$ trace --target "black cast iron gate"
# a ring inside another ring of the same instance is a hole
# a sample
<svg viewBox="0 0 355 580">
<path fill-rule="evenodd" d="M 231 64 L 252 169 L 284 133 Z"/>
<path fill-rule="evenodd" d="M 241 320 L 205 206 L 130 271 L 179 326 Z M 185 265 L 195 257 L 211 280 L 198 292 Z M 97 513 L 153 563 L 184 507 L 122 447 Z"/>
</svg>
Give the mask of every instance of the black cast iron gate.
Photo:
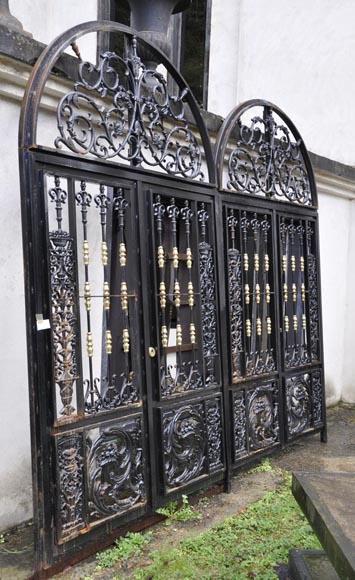
<svg viewBox="0 0 355 580">
<path fill-rule="evenodd" d="M 324 391 L 319 312 L 319 286 L 316 196 L 312 170 L 302 141 L 290 121 L 270 103 L 252 102 L 233 112 L 222 127 L 216 150 L 220 186 L 217 190 L 210 143 L 198 107 L 185 82 L 161 53 L 125 27 L 107 22 L 93 22 L 72 29 L 48 46 L 34 69 L 25 95 L 20 132 L 20 156 L 28 337 L 37 572 L 38 577 L 110 542 L 128 523 L 152 515 L 159 504 L 218 482 L 229 486 L 231 469 L 304 433 L 321 430 L 325 439 Z M 51 135 L 56 147 L 38 145 L 37 129 L 40 101 L 50 72 L 70 43 L 93 31 L 117 33 L 125 56 L 105 52 L 96 66 L 83 62 L 70 70 L 76 81 L 58 102 L 56 134 Z M 148 69 L 140 59 L 162 63 L 163 69 Z"/>
</svg>

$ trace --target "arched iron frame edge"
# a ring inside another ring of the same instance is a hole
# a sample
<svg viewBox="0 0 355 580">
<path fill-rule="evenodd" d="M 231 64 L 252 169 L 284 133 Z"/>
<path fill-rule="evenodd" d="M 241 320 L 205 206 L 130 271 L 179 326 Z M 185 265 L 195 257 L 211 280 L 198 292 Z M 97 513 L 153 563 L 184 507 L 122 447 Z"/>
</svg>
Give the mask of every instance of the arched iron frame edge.
<svg viewBox="0 0 355 580">
<path fill-rule="evenodd" d="M 233 108 L 223 122 L 218 133 L 215 146 L 215 155 L 214 159 L 217 175 L 217 187 L 220 192 L 224 192 L 223 183 L 223 173 L 224 153 L 237 119 L 239 117 L 250 108 L 258 106 L 271 108 L 285 123 L 291 130 L 294 136 L 301 141 L 301 151 L 305 164 L 310 183 L 312 198 L 312 207 L 318 208 L 318 200 L 317 191 L 313 169 L 308 152 L 302 137 L 295 125 L 285 112 L 276 105 L 269 101 L 261 99 L 252 99 L 243 102 Z"/>
</svg>

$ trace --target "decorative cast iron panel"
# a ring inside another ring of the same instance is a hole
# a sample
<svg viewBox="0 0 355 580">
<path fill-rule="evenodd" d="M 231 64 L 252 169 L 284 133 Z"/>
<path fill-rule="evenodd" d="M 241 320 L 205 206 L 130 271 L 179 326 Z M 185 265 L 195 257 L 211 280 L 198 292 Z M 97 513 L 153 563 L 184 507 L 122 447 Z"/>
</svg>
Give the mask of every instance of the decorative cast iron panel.
<svg viewBox="0 0 355 580">
<path fill-rule="evenodd" d="M 133 36 L 128 57 L 124 58 L 112 52 L 104 52 L 95 68 L 90 62 L 82 62 L 79 67 L 79 81 L 75 83 L 73 91 L 66 94 L 60 102 L 57 112 L 57 123 L 60 136 L 54 141 L 58 148 L 63 146 L 80 155 L 90 154 L 102 159 L 110 159 L 116 157 L 126 162 L 145 165 L 151 168 L 160 168 L 172 175 L 187 178 L 203 180 L 202 163 L 202 152 L 194 131 L 190 128 L 186 116 L 188 87 L 175 95 L 169 93 L 167 80 L 156 70 L 148 70 L 137 54 L 137 42 Z"/>
<path fill-rule="evenodd" d="M 154 198 L 153 209 L 155 225 L 157 295 L 160 333 L 160 390 L 163 397 L 219 384 L 219 359 L 217 347 L 217 306 L 216 297 L 214 255 L 208 224 L 210 217 L 211 206 L 204 203 L 198 204 L 176 198 L 169 198 L 158 195 Z M 196 238 L 200 240 L 197 246 Z"/>
<path fill-rule="evenodd" d="M 323 424 L 323 407 L 324 403 L 323 394 L 323 390 L 321 372 L 316 370 L 312 375 L 312 404 L 313 422 L 314 426 L 319 426 Z"/>
<path fill-rule="evenodd" d="M 271 446 L 279 440 L 278 394 L 278 389 L 276 384 L 270 383 L 249 391 L 247 395 L 248 405 L 249 438 L 250 446 L 250 451 L 254 450 L 263 449 Z"/>
<path fill-rule="evenodd" d="M 238 458 L 246 454 L 247 452 L 247 433 L 246 414 L 245 395 L 243 390 L 239 392 L 233 393 L 232 399 L 233 403 L 233 429 L 234 457 L 234 462 L 236 462 Z"/>
<path fill-rule="evenodd" d="M 143 459 L 142 442 L 141 419 L 135 419 L 118 423 L 107 428 L 87 432 L 88 460 L 89 510 L 90 520 L 116 515 L 122 513 L 139 502 L 145 502 L 145 489 L 143 473 Z"/>
<path fill-rule="evenodd" d="M 286 394 L 287 424 L 288 435 L 292 437 L 301 433 L 309 428 L 311 424 L 311 393 L 310 374 L 305 374 L 286 379 Z"/>
</svg>

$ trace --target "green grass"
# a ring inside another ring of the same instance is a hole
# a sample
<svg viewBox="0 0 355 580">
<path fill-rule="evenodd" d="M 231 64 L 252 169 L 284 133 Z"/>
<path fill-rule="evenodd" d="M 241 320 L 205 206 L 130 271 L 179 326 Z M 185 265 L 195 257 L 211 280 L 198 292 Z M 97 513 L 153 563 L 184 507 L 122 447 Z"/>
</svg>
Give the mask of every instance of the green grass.
<svg viewBox="0 0 355 580">
<path fill-rule="evenodd" d="M 151 552 L 152 563 L 147 567 L 136 571 L 131 578 L 135 580 L 245 580 L 252 578 L 259 580 L 275 580 L 277 577 L 274 571 L 274 565 L 287 562 L 289 549 L 294 548 L 320 549 L 319 543 L 295 501 L 290 490 L 291 476 L 286 474 L 283 482 L 276 491 L 268 492 L 258 501 L 250 505 L 240 514 L 226 519 L 223 523 L 196 537 L 192 537 L 181 541 L 176 549 L 167 548 L 159 552 Z"/>
<path fill-rule="evenodd" d="M 195 508 L 190 505 L 187 495 L 182 495 L 182 502 L 179 507 L 178 502 L 174 501 L 169 503 L 165 506 L 156 510 L 158 514 L 166 516 L 166 525 L 170 525 L 172 522 L 176 521 L 185 522 L 197 519 L 201 519 L 201 513 Z"/>
<path fill-rule="evenodd" d="M 114 547 L 101 552 L 97 553 L 96 558 L 98 561 L 97 570 L 101 570 L 103 568 L 113 567 L 119 560 L 127 560 L 139 554 L 144 546 L 150 541 L 153 532 L 149 532 L 143 535 L 139 533 L 132 533 L 128 532 L 125 536 L 116 540 Z"/>
</svg>

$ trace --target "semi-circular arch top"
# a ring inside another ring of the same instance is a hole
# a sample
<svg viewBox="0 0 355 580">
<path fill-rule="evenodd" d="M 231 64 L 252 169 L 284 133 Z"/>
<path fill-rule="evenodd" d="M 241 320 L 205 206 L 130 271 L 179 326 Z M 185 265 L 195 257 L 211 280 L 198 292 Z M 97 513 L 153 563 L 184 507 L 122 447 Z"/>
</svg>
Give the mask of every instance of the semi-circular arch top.
<svg viewBox="0 0 355 580">
<path fill-rule="evenodd" d="M 217 171 L 217 182 L 220 190 L 268 198 L 305 206 L 317 207 L 317 195 L 313 170 L 306 147 L 296 127 L 284 112 L 275 105 L 267 101 L 254 99 L 247 101 L 234 108 L 224 121 L 217 138 L 215 160 Z"/>
</svg>

